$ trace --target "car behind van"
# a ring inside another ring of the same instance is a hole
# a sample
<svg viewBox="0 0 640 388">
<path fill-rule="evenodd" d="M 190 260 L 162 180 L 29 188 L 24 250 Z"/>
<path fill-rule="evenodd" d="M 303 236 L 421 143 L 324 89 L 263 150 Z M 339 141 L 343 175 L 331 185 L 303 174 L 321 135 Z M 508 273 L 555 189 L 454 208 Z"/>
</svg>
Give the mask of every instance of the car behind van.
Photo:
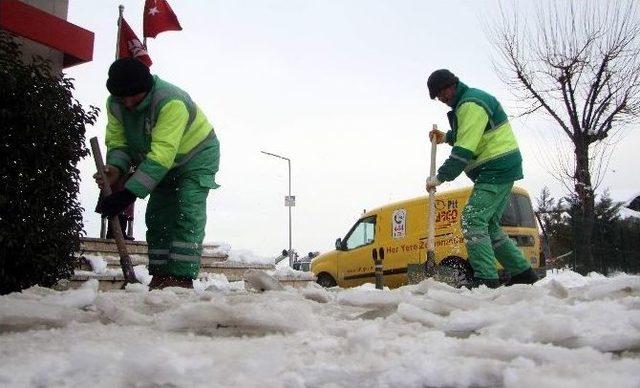
<svg viewBox="0 0 640 388">
<path fill-rule="evenodd" d="M 349 230 L 343 238 L 338 238 L 335 243 L 335 250 L 320 255 L 311 262 L 311 270 L 317 277 L 318 283 L 326 287 L 338 286 L 343 287 L 352 287 L 367 283 L 375 283 L 374 264 L 372 257 L 372 250 L 382 248 L 384 252 L 383 271 L 385 285 L 392 288 L 407 284 L 407 264 L 423 264 L 426 258 L 428 195 L 415 198 L 390 204 L 364 213 Z M 469 281 L 473 278 L 473 271 L 467 260 L 467 253 L 461 229 L 461 215 L 472 191 L 472 187 L 435 193 L 436 218 L 435 223 L 435 247 L 436 261 L 439 265 L 448 266 L 458 279 Z M 514 186 L 509 202 L 503 214 L 501 222 L 503 229 L 522 251 L 525 257 L 529 259 L 534 269 L 539 269 L 540 238 L 529 195 L 524 189 Z M 496 265 L 502 274 L 501 268 L 496 260 Z"/>
</svg>

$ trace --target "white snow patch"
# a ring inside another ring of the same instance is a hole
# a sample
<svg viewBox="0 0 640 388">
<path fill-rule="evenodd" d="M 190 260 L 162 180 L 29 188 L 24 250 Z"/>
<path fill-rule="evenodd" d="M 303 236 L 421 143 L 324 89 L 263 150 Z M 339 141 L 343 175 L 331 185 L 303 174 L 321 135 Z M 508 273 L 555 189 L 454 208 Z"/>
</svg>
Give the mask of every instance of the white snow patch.
<svg viewBox="0 0 640 388">
<path fill-rule="evenodd" d="M 148 269 L 146 265 L 136 265 L 138 266 L 134 266 L 134 273 L 137 280 L 142 284 L 148 286 L 152 279 L 152 276 L 149 274 Z"/>
<path fill-rule="evenodd" d="M 213 245 L 213 247 L 209 246 L 207 246 L 203 247 L 203 254 L 212 255 L 227 255 L 231 249 L 231 245 L 229 243 L 225 242 L 213 242 L 209 245 Z"/>
<path fill-rule="evenodd" d="M 194 281 L 194 289 L 196 293 L 201 293 L 206 290 L 215 291 L 227 291 L 231 290 L 231 285 L 227 278 L 224 274 L 210 273 L 206 277 L 198 279 Z"/>
<path fill-rule="evenodd" d="M 321 286 L 314 282 L 311 282 L 306 285 L 306 287 L 300 290 L 300 293 L 307 299 L 315 301 L 321 303 L 326 303 L 332 300 L 331 294 Z"/>
<path fill-rule="evenodd" d="M 90 264 L 93 272 L 97 274 L 105 274 L 107 269 L 107 262 L 102 256 L 98 255 L 90 255 L 86 254 L 88 255 L 84 255 L 84 258 L 89 261 Z"/>
<path fill-rule="evenodd" d="M 284 266 L 280 266 L 278 265 L 275 271 L 271 272 L 272 276 L 278 279 L 284 279 L 307 280 L 314 280 L 315 276 L 313 273 L 309 272 L 295 270 L 288 265 Z"/>
<path fill-rule="evenodd" d="M 228 256 L 227 261 L 231 262 L 235 262 L 249 264 L 274 264 L 274 258 L 268 257 L 259 256 L 251 251 L 249 250 L 242 249 L 240 250 L 228 250 Z"/>
<path fill-rule="evenodd" d="M 348 289 L 339 293 L 336 299 L 337 303 L 351 306 L 355 306 L 373 308 L 378 308 L 395 307 L 400 303 L 400 299 L 397 294 L 383 291 L 382 290 L 352 289 Z"/>
<path fill-rule="evenodd" d="M 102 295 L 96 299 L 96 307 L 102 318 L 120 325 L 150 325 L 153 321 L 153 317 L 139 313 L 132 309 L 125 306 L 119 305 L 113 300 L 104 295 Z"/>
<path fill-rule="evenodd" d="M 553 280 L 557 281 L 561 285 L 565 288 L 572 288 L 584 286 L 589 282 L 588 278 L 583 276 L 568 269 L 554 269 L 550 270 L 547 270 L 546 275 L 544 278 L 535 283 L 535 286 L 541 287 L 546 285 Z"/>
</svg>

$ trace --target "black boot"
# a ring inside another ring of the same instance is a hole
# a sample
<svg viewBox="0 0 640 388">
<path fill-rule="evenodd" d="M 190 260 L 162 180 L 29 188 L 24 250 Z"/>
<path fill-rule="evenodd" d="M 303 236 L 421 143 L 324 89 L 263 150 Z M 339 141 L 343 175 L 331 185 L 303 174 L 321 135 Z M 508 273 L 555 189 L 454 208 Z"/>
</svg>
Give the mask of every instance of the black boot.
<svg viewBox="0 0 640 388">
<path fill-rule="evenodd" d="M 484 285 L 488 287 L 493 289 L 497 288 L 501 286 L 499 279 L 487 279 L 474 277 L 473 283 L 471 284 L 470 288 L 476 288 L 482 285 Z"/>
<path fill-rule="evenodd" d="M 538 276 L 536 274 L 531 267 L 519 274 L 512 276 L 510 280 L 507 284 L 509 286 L 515 284 L 532 284 L 539 280 Z"/>
<path fill-rule="evenodd" d="M 193 279 L 189 278 L 180 277 L 176 277 L 168 275 L 153 275 L 152 279 L 149 285 L 149 290 L 158 289 L 162 289 L 166 287 L 172 287 L 193 288 Z"/>
</svg>

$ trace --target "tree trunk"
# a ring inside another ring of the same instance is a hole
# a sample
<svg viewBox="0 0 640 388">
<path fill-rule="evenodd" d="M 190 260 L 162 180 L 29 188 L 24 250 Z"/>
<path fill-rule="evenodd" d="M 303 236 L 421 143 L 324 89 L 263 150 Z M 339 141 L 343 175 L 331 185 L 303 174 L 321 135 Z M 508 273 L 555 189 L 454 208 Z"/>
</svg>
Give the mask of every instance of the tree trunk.
<svg viewBox="0 0 640 388">
<path fill-rule="evenodd" d="M 574 254 L 576 255 L 577 263 L 583 263 L 579 266 L 578 271 L 585 274 L 595 269 L 593 257 L 592 243 L 595 213 L 594 212 L 594 191 L 591 185 L 591 176 L 589 170 L 589 163 L 588 142 L 581 136 L 577 136 L 574 143 L 575 147 L 574 151 L 576 159 L 575 182 L 575 192 L 576 192 L 579 206 L 573 226 L 574 230 Z"/>
</svg>

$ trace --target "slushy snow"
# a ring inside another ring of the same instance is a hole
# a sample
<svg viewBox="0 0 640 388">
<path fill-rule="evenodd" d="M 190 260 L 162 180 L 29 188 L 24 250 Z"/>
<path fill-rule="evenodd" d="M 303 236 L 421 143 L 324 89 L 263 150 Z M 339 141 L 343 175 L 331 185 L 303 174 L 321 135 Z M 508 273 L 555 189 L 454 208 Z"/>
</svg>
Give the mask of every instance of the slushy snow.
<svg viewBox="0 0 640 388">
<path fill-rule="evenodd" d="M 0 387 L 116 387 L 199 387 L 222 386 L 253 387 L 436 387 L 440 386 L 471 387 L 640 387 L 640 277 L 623 274 L 610 277 L 595 275 L 584 277 L 570 271 L 551 272 L 535 285 L 517 285 L 508 288 L 461 290 L 431 280 L 393 290 L 375 290 L 371 284 L 351 289 L 324 289 L 311 282 L 305 289 L 286 288 L 259 293 L 246 290 L 242 282 L 229 282 L 220 274 L 195 283 L 195 290 L 172 288 L 148 292 L 146 285 L 132 285 L 123 291 L 98 292 L 97 281 L 89 281 L 80 289 L 61 292 L 38 287 L 0 297 Z"/>
</svg>

